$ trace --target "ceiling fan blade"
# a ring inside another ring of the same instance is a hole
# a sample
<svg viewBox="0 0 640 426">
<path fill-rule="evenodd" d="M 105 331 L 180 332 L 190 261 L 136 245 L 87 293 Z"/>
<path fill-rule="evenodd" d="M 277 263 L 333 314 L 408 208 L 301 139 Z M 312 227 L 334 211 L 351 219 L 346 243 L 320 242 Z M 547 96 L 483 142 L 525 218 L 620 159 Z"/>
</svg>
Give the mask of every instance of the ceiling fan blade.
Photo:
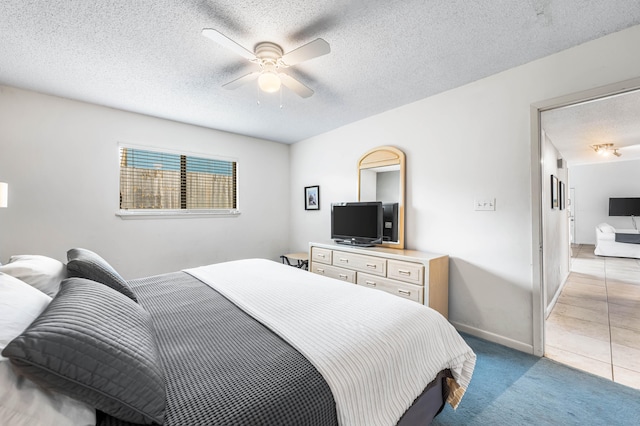
<svg viewBox="0 0 640 426">
<path fill-rule="evenodd" d="M 314 91 L 309 88 L 294 78 L 284 73 L 278 73 L 281 80 L 282 84 L 294 92 L 298 95 L 303 98 L 307 98 L 313 95 Z"/>
<path fill-rule="evenodd" d="M 224 35 L 215 29 L 210 29 L 206 28 L 202 30 L 202 35 L 210 39 L 224 47 L 235 52 L 241 56 L 251 61 L 257 60 L 255 54 L 246 49 L 234 41 Z"/>
<path fill-rule="evenodd" d="M 281 61 L 287 66 L 295 65 L 304 61 L 330 53 L 330 45 L 324 40 L 320 38 L 317 39 L 289 52 L 282 56 Z"/>
<path fill-rule="evenodd" d="M 251 73 L 250 73 L 236 79 L 230 82 L 223 85 L 224 89 L 232 90 L 237 88 L 255 79 L 260 75 L 260 71 L 256 71 Z"/>
</svg>

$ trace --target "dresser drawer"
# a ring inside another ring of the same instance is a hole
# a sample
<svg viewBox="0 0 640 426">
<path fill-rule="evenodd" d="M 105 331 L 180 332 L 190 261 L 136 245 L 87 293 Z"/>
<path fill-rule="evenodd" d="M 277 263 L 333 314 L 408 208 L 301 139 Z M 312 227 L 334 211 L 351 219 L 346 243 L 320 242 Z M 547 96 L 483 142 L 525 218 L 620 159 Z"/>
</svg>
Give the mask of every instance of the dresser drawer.
<svg viewBox="0 0 640 426">
<path fill-rule="evenodd" d="M 387 263 L 388 272 L 387 277 L 413 284 L 420 285 L 424 285 L 424 265 L 416 263 L 393 260 L 388 260 Z"/>
<path fill-rule="evenodd" d="M 347 252 L 338 251 L 334 251 L 333 254 L 332 264 L 336 266 L 347 268 L 372 274 L 382 276 L 386 276 L 386 265 L 387 261 L 383 258 L 378 257 L 361 255 Z"/>
<path fill-rule="evenodd" d="M 354 271 L 336 267 L 324 264 L 313 263 L 311 272 L 328 277 L 333 278 L 352 283 L 356 283 L 356 272 Z"/>
<path fill-rule="evenodd" d="M 311 261 L 320 263 L 329 264 L 329 266 L 332 262 L 332 250 L 321 248 L 316 247 L 312 247 L 311 252 Z"/>
<path fill-rule="evenodd" d="M 381 290 L 425 305 L 439 312 L 447 319 L 448 313 L 449 295 L 448 291 L 449 269 L 449 257 L 446 255 L 408 250 L 399 251 L 375 248 L 365 249 L 334 244 L 310 243 L 310 271 L 330 277 Z"/>
<path fill-rule="evenodd" d="M 397 281 L 368 274 L 362 273 L 358 273 L 356 283 L 361 286 L 378 289 L 416 302 L 423 303 L 424 295 L 424 287 Z"/>
</svg>

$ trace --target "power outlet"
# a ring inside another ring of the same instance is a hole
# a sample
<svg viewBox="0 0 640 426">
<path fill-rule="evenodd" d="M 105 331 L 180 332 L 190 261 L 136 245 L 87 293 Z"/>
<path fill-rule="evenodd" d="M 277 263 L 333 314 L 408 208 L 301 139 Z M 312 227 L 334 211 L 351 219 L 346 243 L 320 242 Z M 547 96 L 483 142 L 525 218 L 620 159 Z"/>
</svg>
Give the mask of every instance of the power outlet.
<svg viewBox="0 0 640 426">
<path fill-rule="evenodd" d="M 474 210 L 477 211 L 495 211 L 495 198 L 491 198 L 493 199 L 478 199 L 474 200 Z"/>
</svg>

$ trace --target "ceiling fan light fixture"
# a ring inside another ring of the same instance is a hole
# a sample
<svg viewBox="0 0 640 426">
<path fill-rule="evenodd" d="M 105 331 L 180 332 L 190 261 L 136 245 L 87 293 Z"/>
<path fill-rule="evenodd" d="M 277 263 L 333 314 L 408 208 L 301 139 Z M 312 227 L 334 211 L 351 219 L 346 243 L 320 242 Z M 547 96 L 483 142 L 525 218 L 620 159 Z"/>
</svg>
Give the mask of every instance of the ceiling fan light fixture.
<svg viewBox="0 0 640 426">
<path fill-rule="evenodd" d="M 275 72 L 271 71 L 265 71 L 260 74 L 258 80 L 258 84 L 261 90 L 267 93 L 272 93 L 276 92 L 280 89 L 281 85 L 281 81 L 279 77 Z"/>
<path fill-rule="evenodd" d="M 211 28 L 203 28 L 202 35 L 224 47 L 233 51 L 248 60 L 252 63 L 259 66 L 260 70 L 249 73 L 223 85 L 225 89 L 235 89 L 258 78 L 258 88 L 262 91 L 268 93 L 278 92 L 282 85 L 302 98 L 307 98 L 313 95 L 314 91 L 290 75 L 278 70 L 288 68 L 299 63 L 325 55 L 331 52 L 330 45 L 325 40 L 318 38 L 295 49 L 285 54 L 279 45 L 271 42 L 265 41 L 256 44 L 253 53 L 218 31 Z"/>
</svg>

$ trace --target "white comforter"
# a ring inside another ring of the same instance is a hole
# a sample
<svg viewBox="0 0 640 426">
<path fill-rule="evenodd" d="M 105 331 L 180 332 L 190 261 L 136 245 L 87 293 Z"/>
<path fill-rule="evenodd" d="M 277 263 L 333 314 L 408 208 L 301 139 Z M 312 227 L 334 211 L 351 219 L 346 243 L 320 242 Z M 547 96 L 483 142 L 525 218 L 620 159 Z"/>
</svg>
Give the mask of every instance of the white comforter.
<svg viewBox="0 0 640 426">
<path fill-rule="evenodd" d="M 475 355 L 451 325 L 437 312 L 421 305 L 389 294 L 317 275 L 271 261 L 259 259 L 250 259 L 210 265 L 184 271 L 204 282 L 227 297 L 243 310 L 271 329 L 299 351 L 317 368 L 329 385 L 334 396 L 340 425 L 394 425 L 441 370 L 449 368 L 460 388 L 451 404 L 456 405 L 469 383 L 475 363 Z"/>
</svg>

